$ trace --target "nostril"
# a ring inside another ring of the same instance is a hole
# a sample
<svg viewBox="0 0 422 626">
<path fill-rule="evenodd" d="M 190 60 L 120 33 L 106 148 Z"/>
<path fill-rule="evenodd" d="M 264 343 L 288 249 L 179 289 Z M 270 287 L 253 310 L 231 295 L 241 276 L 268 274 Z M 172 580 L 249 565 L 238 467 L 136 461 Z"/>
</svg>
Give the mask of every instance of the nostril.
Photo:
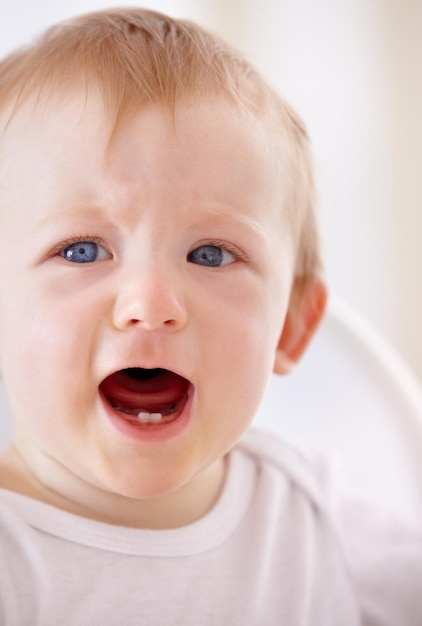
<svg viewBox="0 0 422 626">
<path fill-rule="evenodd" d="M 167 329 L 173 331 L 184 326 L 186 322 L 186 312 L 184 304 L 170 288 L 165 289 L 151 279 L 146 284 L 138 280 L 121 287 L 113 306 L 113 322 L 116 327 L 123 330 L 129 328 L 141 327 L 147 330 Z"/>
<path fill-rule="evenodd" d="M 128 320 L 127 326 L 133 327 L 134 326 L 141 326 L 147 329 L 152 329 L 157 328 L 161 326 L 171 329 L 176 328 L 178 324 L 177 320 L 173 319 L 164 320 L 161 324 L 152 324 L 137 318 L 133 318 Z"/>
</svg>

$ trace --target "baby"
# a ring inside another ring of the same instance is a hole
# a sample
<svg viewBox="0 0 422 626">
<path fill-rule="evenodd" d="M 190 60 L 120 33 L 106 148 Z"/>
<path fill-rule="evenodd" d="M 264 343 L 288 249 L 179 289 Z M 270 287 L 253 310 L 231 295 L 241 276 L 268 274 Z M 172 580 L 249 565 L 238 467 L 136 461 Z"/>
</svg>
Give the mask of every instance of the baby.
<svg viewBox="0 0 422 626">
<path fill-rule="evenodd" d="M 410 626 L 422 623 L 422 537 L 416 532 L 381 523 L 359 506 L 334 496 L 323 472 L 274 437 L 247 430 L 260 403 L 272 371 L 286 375 L 303 354 L 324 313 L 327 291 L 322 277 L 308 139 L 299 118 L 246 61 L 223 42 L 194 25 L 141 9 L 120 9 L 86 15 L 51 29 L 40 41 L 7 57 L 0 65 L 0 367 L 15 419 L 13 442 L 0 453 L 0 623 L 9 626 L 106 625 L 342 626 L 357 625 Z"/>
</svg>

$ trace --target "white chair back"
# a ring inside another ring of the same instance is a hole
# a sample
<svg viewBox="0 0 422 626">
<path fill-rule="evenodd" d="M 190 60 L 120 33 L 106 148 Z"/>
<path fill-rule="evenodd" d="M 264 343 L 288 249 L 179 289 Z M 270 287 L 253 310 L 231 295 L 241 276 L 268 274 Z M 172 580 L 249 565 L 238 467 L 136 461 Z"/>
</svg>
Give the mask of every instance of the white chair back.
<svg viewBox="0 0 422 626">
<path fill-rule="evenodd" d="M 360 315 L 339 299 L 331 297 L 327 314 L 318 333 L 303 360 L 292 374 L 286 377 L 273 376 L 266 396 L 254 423 L 274 431 L 292 443 L 306 450 L 317 450 L 331 455 L 350 488 L 378 504 L 396 509 L 399 513 L 422 519 L 422 389 L 419 382 L 400 356 L 382 336 Z"/>
</svg>

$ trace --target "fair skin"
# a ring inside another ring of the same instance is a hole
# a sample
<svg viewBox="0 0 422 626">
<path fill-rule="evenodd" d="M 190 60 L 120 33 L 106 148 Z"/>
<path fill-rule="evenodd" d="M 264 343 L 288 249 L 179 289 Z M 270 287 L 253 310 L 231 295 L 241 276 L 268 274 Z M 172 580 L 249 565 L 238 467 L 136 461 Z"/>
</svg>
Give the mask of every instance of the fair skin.
<svg viewBox="0 0 422 626">
<path fill-rule="evenodd" d="M 3 165 L 1 174 L 0 367 L 12 404 L 16 426 L 14 441 L 0 456 L 0 485 L 80 515 L 122 525 L 155 528 L 178 527 L 200 518 L 212 507 L 224 483 L 225 456 L 252 421 L 273 368 L 284 374 L 304 350 L 322 315 L 326 293 L 321 281 L 311 281 L 297 304 L 293 280 L 294 246 L 282 204 L 287 185 L 269 143 L 269 128 L 222 100 L 177 107 L 174 120 L 160 105 L 145 107 L 114 130 L 99 97 L 75 90 L 68 98 L 35 110 L 31 101 L 19 111 L 3 135 L 0 150 Z M 157 425 L 135 423 L 110 405 L 100 391 L 101 382 L 114 373 L 128 367 L 169 369 L 185 379 L 188 390 L 175 420 Z M 84 264 L 69 259 L 81 246 L 74 242 L 87 242 L 95 256 Z"/>
</svg>

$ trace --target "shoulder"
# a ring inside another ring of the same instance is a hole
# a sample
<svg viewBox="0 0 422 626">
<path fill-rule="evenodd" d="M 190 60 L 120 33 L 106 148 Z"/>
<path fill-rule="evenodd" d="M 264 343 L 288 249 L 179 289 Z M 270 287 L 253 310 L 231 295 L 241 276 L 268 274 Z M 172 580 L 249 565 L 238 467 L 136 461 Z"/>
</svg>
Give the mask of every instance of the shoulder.
<svg viewBox="0 0 422 626">
<path fill-rule="evenodd" d="M 327 503 L 329 476 L 331 472 L 330 463 L 328 459 L 322 455 L 305 453 L 279 438 L 279 436 L 271 432 L 252 428 L 244 436 L 238 444 L 238 449 L 244 454 L 253 460 L 258 471 L 267 473 L 272 476 L 274 480 L 287 485 L 290 489 L 295 491 L 312 506 L 321 509 L 325 509 Z"/>
<path fill-rule="evenodd" d="M 418 546 L 422 551 L 422 528 L 413 520 L 400 519 L 394 512 L 372 504 L 347 488 L 337 474 L 336 467 L 327 455 L 299 450 L 270 432 L 250 429 L 238 444 L 239 451 L 251 459 L 260 475 L 270 477 L 274 484 L 280 484 L 314 511 L 317 516 L 324 519 L 342 539 L 346 535 L 352 540 L 355 535 L 361 531 L 378 533 L 382 531 L 380 536 L 396 537 L 397 541 L 402 531 L 404 541 L 415 539 L 421 542 Z M 422 552 L 420 554 L 422 563 Z"/>
<path fill-rule="evenodd" d="M 261 479 L 257 481 L 257 489 L 268 490 L 267 499 L 278 498 L 283 500 L 285 506 L 278 511 L 284 526 L 290 524 L 292 536 L 297 543 L 297 551 L 305 548 L 320 562 L 315 571 L 316 575 L 323 570 L 324 553 L 328 556 L 328 550 L 335 551 L 341 561 L 354 589 L 358 603 L 368 623 L 396 626 L 398 624 L 422 624 L 422 533 L 420 525 L 400 519 L 390 512 L 377 508 L 342 488 L 330 461 L 322 455 L 309 456 L 286 443 L 271 433 L 252 430 L 239 442 L 239 449 L 253 460 Z M 274 503 L 268 507 L 274 509 Z"/>
</svg>

